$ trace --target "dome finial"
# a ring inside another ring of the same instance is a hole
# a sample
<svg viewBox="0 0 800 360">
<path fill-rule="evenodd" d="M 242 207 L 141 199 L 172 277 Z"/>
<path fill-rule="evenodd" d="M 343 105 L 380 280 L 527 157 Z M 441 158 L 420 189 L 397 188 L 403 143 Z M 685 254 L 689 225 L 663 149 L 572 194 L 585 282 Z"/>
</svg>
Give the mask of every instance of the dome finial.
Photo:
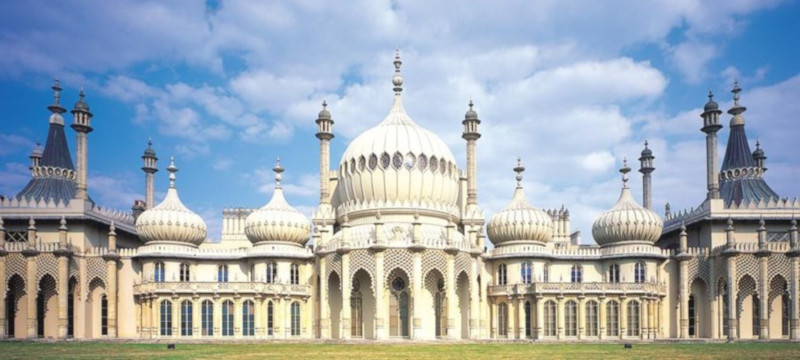
<svg viewBox="0 0 800 360">
<path fill-rule="evenodd" d="M 61 87 L 58 79 L 54 79 L 54 83 L 51 88 L 54 93 L 53 97 L 54 101 L 52 105 L 48 106 L 48 110 L 55 114 L 63 114 L 67 110 L 60 105 L 60 101 L 62 88 Z"/>
<path fill-rule="evenodd" d="M 170 188 L 175 188 L 176 173 L 180 170 L 175 166 L 174 161 L 174 156 L 170 156 L 170 164 L 167 168 L 167 169 L 170 173 L 169 177 L 170 183 Z"/>
<path fill-rule="evenodd" d="M 284 172 L 284 170 L 281 165 L 280 157 L 276 157 L 276 163 L 272 170 L 274 171 L 275 175 L 275 180 L 276 182 L 275 189 L 281 189 L 282 172 Z"/>
<path fill-rule="evenodd" d="M 522 174 L 525 170 L 525 168 L 522 164 L 521 159 L 522 158 L 518 157 L 516 166 L 513 169 L 516 174 L 517 188 L 522 188 L 522 186 L 521 182 L 523 178 Z"/>
<path fill-rule="evenodd" d="M 394 62 L 395 69 L 395 73 L 392 80 L 394 87 L 393 89 L 395 93 L 395 95 L 399 96 L 403 90 L 402 87 L 404 80 L 401 74 L 401 68 L 402 62 L 400 58 L 400 54 L 399 49 L 396 49 L 396 53 Z"/>
<path fill-rule="evenodd" d="M 741 92 L 741 89 L 738 84 L 738 79 L 735 79 L 734 86 L 734 87 L 731 92 L 735 95 L 733 95 L 734 102 L 734 106 L 738 106 L 739 104 L 740 97 L 739 93 Z"/>
<path fill-rule="evenodd" d="M 623 159 L 623 167 L 619 169 L 619 172 L 622 173 L 623 188 L 628 188 L 628 175 L 627 175 L 631 170 L 628 166 L 627 161 L 627 157 L 626 155 Z"/>
</svg>

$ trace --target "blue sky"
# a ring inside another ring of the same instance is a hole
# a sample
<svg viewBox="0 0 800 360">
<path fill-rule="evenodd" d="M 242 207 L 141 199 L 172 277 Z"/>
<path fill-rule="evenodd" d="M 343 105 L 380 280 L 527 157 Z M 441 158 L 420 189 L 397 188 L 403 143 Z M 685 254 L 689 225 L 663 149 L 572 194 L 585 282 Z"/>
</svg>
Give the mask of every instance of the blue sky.
<svg viewBox="0 0 800 360">
<path fill-rule="evenodd" d="M 89 145 L 90 193 L 99 204 L 128 210 L 134 199 L 143 198 L 144 182 L 140 157 L 150 137 L 160 158 L 156 198 L 161 199 L 168 184 L 165 169 L 171 154 L 181 169 L 177 181 L 182 201 L 205 218 L 212 238 L 219 238 L 222 207 L 261 207 L 272 191 L 271 168 L 277 155 L 283 159 L 285 192 L 289 201 L 308 215 L 317 198 L 318 149 L 314 121 L 324 98 L 336 122 L 331 161 L 335 166 L 351 138 L 382 120 L 390 106 L 393 49 L 400 48 L 404 62 L 406 108 L 413 119 L 443 137 L 464 167 L 461 121 L 471 98 L 482 120 L 483 136 L 479 142 L 479 200 L 489 216 L 509 202 L 515 181 L 512 169 L 517 156 L 524 158 L 526 192 L 531 203 L 542 208 L 569 207 L 575 229 L 588 241 L 593 219 L 617 200 L 620 184 L 617 170 L 624 155 L 636 159 L 646 139 L 655 153 L 654 204 L 659 214 L 668 200 L 674 210 L 697 206 L 705 196 L 704 142 L 699 115 L 710 87 L 725 110 L 730 106 L 732 80 L 739 78 L 751 146 L 759 139 L 768 157 L 766 179 L 781 196 L 796 197 L 800 166 L 795 144 L 800 132 L 794 119 L 800 111 L 800 51 L 795 43 L 800 31 L 798 2 L 771 0 L 630 2 L 626 1 L 485 1 L 427 1 L 277 2 L 223 0 L 206 2 L 100 1 L 57 2 L 53 1 L 0 2 L 0 95 L 5 106 L 0 135 L 0 194 L 14 195 L 28 182 L 28 156 L 36 140 L 46 137 L 52 79 L 59 78 L 64 89 L 62 100 L 70 109 L 83 85 L 94 116 Z M 722 156 L 728 132 L 726 114 L 720 135 Z M 632 188 L 641 191 L 639 176 L 632 177 Z M 74 147 L 74 132 L 68 131 L 69 143 Z"/>
</svg>

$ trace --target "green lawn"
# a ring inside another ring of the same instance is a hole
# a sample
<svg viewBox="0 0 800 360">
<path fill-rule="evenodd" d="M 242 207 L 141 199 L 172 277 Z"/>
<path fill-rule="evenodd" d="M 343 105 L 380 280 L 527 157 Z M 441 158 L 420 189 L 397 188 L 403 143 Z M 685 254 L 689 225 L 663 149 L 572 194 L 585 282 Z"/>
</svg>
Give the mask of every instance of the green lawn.
<svg viewBox="0 0 800 360">
<path fill-rule="evenodd" d="M 622 344 L 569 344 L 471 343 L 467 344 L 391 343 L 352 343 L 340 344 L 318 343 L 245 343 L 177 344 L 177 350 L 166 350 L 166 344 L 121 343 L 107 342 L 0 342 L 0 359 L 56 358 L 60 359 L 81 358 L 121 359 L 138 358 L 162 358 L 181 359 L 214 358 L 221 360 L 234 358 L 251 359 L 337 359 L 368 360 L 389 358 L 406 359 L 546 359 L 631 359 L 644 358 L 677 359 L 776 359 L 800 358 L 800 343 L 670 344 L 633 344 L 633 349 L 624 349 Z"/>
</svg>

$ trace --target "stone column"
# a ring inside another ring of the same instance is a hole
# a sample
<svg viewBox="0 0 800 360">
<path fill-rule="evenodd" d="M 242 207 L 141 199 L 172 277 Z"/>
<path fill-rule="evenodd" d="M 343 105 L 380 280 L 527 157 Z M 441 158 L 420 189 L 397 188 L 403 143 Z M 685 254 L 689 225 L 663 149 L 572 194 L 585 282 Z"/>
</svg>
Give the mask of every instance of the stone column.
<svg viewBox="0 0 800 360">
<path fill-rule="evenodd" d="M 234 338 L 241 338 L 243 333 L 242 312 L 242 298 L 237 294 L 234 298 L 234 314 L 233 318 L 234 330 Z"/>
<path fill-rule="evenodd" d="M 627 315 L 628 317 L 627 308 L 627 302 L 625 296 L 621 296 L 619 303 L 619 339 L 623 339 L 626 335 L 627 329 Z"/>
<path fill-rule="evenodd" d="M 112 221 L 108 235 L 109 252 L 103 255 L 103 259 L 106 261 L 107 269 L 107 281 L 108 285 L 107 292 L 107 320 L 108 338 L 117 338 L 117 263 L 120 257 L 116 252 L 116 238 L 115 227 Z"/>
<path fill-rule="evenodd" d="M 518 314 L 518 318 L 517 322 L 518 324 L 517 328 L 518 334 L 518 339 L 526 339 L 526 329 L 525 306 L 525 301 L 526 299 L 524 295 L 519 295 L 517 305 Z"/>
<path fill-rule="evenodd" d="M 650 320 L 649 316 L 650 314 L 648 306 L 649 303 L 649 299 L 641 298 L 640 305 L 640 331 L 639 333 L 640 339 L 646 339 L 649 331 L 650 325 Z"/>
<path fill-rule="evenodd" d="M 564 335 L 565 320 L 564 311 L 564 297 L 559 295 L 557 298 L 557 311 L 556 315 L 557 329 L 557 338 L 562 339 Z"/>
<path fill-rule="evenodd" d="M 413 290 L 412 294 L 413 298 L 413 319 L 412 323 L 413 329 L 411 335 L 414 340 L 422 339 L 422 320 L 421 316 L 423 315 L 422 311 L 423 307 L 422 296 L 422 285 L 421 253 L 416 251 L 413 255 L 413 261 L 412 278 Z"/>
<path fill-rule="evenodd" d="M 259 294 L 253 299 L 254 305 L 254 336 L 257 338 L 262 338 L 264 333 L 263 328 L 262 320 L 263 314 L 263 305 L 264 307 L 263 297 Z"/>
<path fill-rule="evenodd" d="M 518 318 L 516 315 L 518 310 L 516 299 L 510 296 L 506 300 L 507 306 L 507 319 L 506 327 L 507 339 L 512 339 L 516 338 L 515 329 L 518 328 Z"/>
<path fill-rule="evenodd" d="M 53 253 L 58 257 L 58 337 L 63 339 L 67 337 L 68 331 L 68 263 L 71 252 L 66 248 L 67 240 L 67 229 L 65 220 L 62 216 L 61 225 L 59 229 L 59 249 Z"/>
<path fill-rule="evenodd" d="M 386 288 L 385 283 L 384 265 L 385 253 L 382 251 L 376 251 L 375 256 L 375 277 L 374 281 L 375 305 L 375 336 L 377 340 L 383 340 L 388 339 L 388 334 L 386 326 L 387 321 L 386 316 L 388 311 L 385 307 Z"/>
<path fill-rule="evenodd" d="M 217 338 L 221 337 L 222 331 L 221 333 L 222 323 L 222 303 L 221 299 L 219 295 L 215 295 L 213 302 L 213 322 L 214 326 L 213 327 L 213 337 Z"/>
<path fill-rule="evenodd" d="M 351 306 L 352 280 L 350 272 L 350 257 L 348 253 L 342 254 L 342 274 L 341 278 L 342 284 L 342 292 L 341 290 L 342 298 L 342 305 L 340 327 L 340 337 L 343 339 L 350 339 L 352 335 L 351 322 Z"/>
<path fill-rule="evenodd" d="M 329 316 L 329 303 L 328 301 L 329 295 L 327 269 L 327 259 L 323 256 L 319 257 L 320 290 L 318 302 L 319 302 L 319 311 L 320 335 L 322 339 L 331 339 L 331 331 L 330 327 L 331 323 Z"/>
<path fill-rule="evenodd" d="M 648 336 L 649 339 L 656 339 L 656 316 L 657 318 L 656 309 L 656 298 L 651 298 L 648 302 L 649 310 L 648 315 L 649 313 L 649 327 L 650 325 Z"/>
<path fill-rule="evenodd" d="M 583 339 L 585 336 L 586 312 L 586 303 L 584 295 L 579 295 L 578 299 L 577 308 L 577 322 L 578 334 L 577 332 L 578 339 Z"/>
<path fill-rule="evenodd" d="M 688 272 L 688 257 L 681 259 L 679 257 L 679 301 L 680 329 L 679 338 L 685 339 L 689 337 L 689 322 L 688 313 L 689 287 L 687 278 Z"/>
<path fill-rule="evenodd" d="M 759 290 L 758 288 L 760 305 L 759 308 L 759 315 L 760 321 L 759 334 L 759 339 L 769 339 L 769 278 L 768 269 L 769 251 L 765 253 L 760 252 L 756 254 L 759 258 Z M 781 316 L 779 312 L 776 316 Z"/>
<path fill-rule="evenodd" d="M 728 340 L 734 340 L 738 338 L 738 329 L 736 296 L 737 291 L 736 272 L 736 264 L 735 257 L 730 257 L 727 259 L 728 277 L 727 279 L 728 283 L 728 314 L 725 315 L 728 316 Z"/>
<path fill-rule="evenodd" d="M 180 325 L 180 304 L 182 300 L 175 295 L 173 295 L 171 304 L 172 308 L 172 338 L 176 338 L 180 337 L 181 326 Z"/>
<path fill-rule="evenodd" d="M 6 274 L 6 268 L 5 264 L 7 252 L 5 248 L 5 229 L 3 225 L 3 220 L 0 216 L 0 281 L 6 282 Z M 7 337 L 6 320 L 5 318 L 6 314 L 5 303 L 4 299 L 0 299 L 0 339 Z M 7 282 L 3 284 L 3 293 L 4 297 L 8 289 L 7 288 L 8 284 Z"/>
<path fill-rule="evenodd" d="M 598 313 L 599 337 L 602 341 L 606 336 L 606 301 L 604 296 L 600 296 L 599 298 Z"/>
<path fill-rule="evenodd" d="M 447 325 L 446 323 L 447 338 L 452 339 L 457 339 L 460 337 L 456 330 L 456 320 L 458 316 L 458 305 L 455 288 L 456 287 L 455 270 L 455 252 L 448 252 L 446 259 L 446 274 L 445 287 L 447 307 Z"/>
<path fill-rule="evenodd" d="M 23 252 L 23 254 L 27 259 L 26 300 L 27 298 L 27 338 L 35 338 L 38 336 L 37 331 L 37 311 L 36 302 L 38 294 L 37 288 L 38 288 L 36 273 L 36 262 L 38 251 L 34 249 L 28 249 Z"/>
<path fill-rule="evenodd" d="M 199 295 L 195 294 L 192 299 L 193 300 L 192 311 L 192 338 L 202 338 L 202 301 L 200 301 Z"/>
<path fill-rule="evenodd" d="M 791 284 L 789 285 L 790 299 L 792 302 L 790 318 L 790 339 L 795 340 L 800 339 L 800 312 L 797 305 L 800 300 L 800 287 L 798 283 L 800 283 L 800 244 L 799 244 L 797 223 L 795 219 L 792 219 L 790 229 L 790 241 L 791 249 L 786 255 L 791 258 L 790 279 Z"/>
<path fill-rule="evenodd" d="M 537 340 L 541 340 L 544 336 L 544 324 L 543 320 L 544 310 L 544 300 L 542 295 L 536 295 L 535 300 L 536 305 L 536 309 L 535 320 L 536 318 L 535 335 Z"/>
<path fill-rule="evenodd" d="M 469 328 L 469 338 L 473 340 L 480 338 L 480 330 L 479 326 L 480 322 L 480 300 L 479 293 L 487 291 L 480 288 L 483 284 L 479 284 L 477 279 L 480 272 L 477 259 L 473 256 L 472 261 L 471 272 L 469 281 L 472 285 L 470 288 L 470 305 Z"/>
<path fill-rule="evenodd" d="M 153 295 L 150 299 L 151 309 L 150 308 L 151 320 L 151 338 L 160 337 L 160 328 L 159 315 L 160 311 L 159 304 L 159 300 L 157 295 Z"/>
</svg>

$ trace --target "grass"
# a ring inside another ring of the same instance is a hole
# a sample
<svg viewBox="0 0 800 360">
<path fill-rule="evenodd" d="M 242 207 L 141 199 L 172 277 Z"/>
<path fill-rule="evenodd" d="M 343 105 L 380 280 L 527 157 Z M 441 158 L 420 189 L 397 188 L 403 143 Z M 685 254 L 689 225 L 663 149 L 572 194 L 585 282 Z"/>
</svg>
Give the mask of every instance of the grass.
<svg viewBox="0 0 800 360">
<path fill-rule="evenodd" d="M 515 343 L 479 343 L 457 344 L 406 343 L 276 343 L 272 342 L 256 343 L 233 343 L 177 344 L 176 350 L 166 350 L 166 344 L 125 343 L 115 342 L 0 342 L 0 359 L 23 359 L 40 358 L 63 359 L 93 358 L 102 359 L 160 358 L 169 359 L 310 359 L 348 359 L 352 360 L 395 359 L 547 359 L 705 359 L 781 359 L 800 358 L 800 343 L 762 343 L 756 342 L 727 344 L 723 343 L 680 343 L 668 344 L 634 343 L 632 349 L 624 349 L 622 344 L 540 343 L 533 344 Z"/>
</svg>

